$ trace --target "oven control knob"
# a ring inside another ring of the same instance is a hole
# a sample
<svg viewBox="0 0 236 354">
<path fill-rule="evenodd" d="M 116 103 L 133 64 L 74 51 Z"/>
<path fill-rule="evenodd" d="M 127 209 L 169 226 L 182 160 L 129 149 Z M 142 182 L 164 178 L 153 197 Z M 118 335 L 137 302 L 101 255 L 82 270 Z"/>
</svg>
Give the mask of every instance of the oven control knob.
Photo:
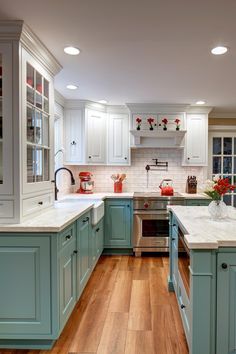
<svg viewBox="0 0 236 354">
<path fill-rule="evenodd" d="M 145 202 L 144 204 L 144 208 L 148 208 L 149 206 L 148 202 Z"/>
</svg>

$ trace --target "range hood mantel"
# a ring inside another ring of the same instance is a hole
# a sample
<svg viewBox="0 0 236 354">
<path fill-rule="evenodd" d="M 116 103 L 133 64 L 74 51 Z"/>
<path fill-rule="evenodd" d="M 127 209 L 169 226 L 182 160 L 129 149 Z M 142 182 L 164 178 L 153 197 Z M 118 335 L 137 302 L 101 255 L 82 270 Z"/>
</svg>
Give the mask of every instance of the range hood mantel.
<svg viewBox="0 0 236 354">
<path fill-rule="evenodd" d="M 176 131 L 146 130 L 130 130 L 130 132 L 134 137 L 134 147 L 149 147 L 172 148 L 182 148 L 185 146 L 181 145 L 181 144 L 185 135 L 187 131 L 185 130 Z"/>
</svg>

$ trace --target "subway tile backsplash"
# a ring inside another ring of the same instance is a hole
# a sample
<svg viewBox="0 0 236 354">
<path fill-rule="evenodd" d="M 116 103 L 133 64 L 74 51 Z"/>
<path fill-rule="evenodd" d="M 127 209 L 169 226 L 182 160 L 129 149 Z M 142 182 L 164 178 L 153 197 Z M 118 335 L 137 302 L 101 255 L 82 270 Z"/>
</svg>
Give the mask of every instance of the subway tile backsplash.
<svg viewBox="0 0 236 354">
<path fill-rule="evenodd" d="M 127 177 L 123 184 L 123 192 L 148 191 L 159 191 L 158 186 L 163 178 L 169 178 L 173 179 L 173 184 L 175 191 L 181 192 L 185 192 L 187 176 L 190 175 L 194 175 L 197 177 L 199 189 L 207 177 L 207 167 L 181 167 L 182 155 L 182 151 L 175 149 L 149 149 L 133 149 L 131 153 L 131 166 L 70 166 L 76 180 L 76 186 L 71 188 L 69 185 L 70 184 L 69 179 L 63 177 L 63 186 L 62 190 L 64 194 L 72 190 L 76 191 L 79 186 L 79 179 L 78 175 L 80 171 L 92 171 L 95 184 L 95 192 L 113 192 L 113 182 L 111 178 L 111 174 L 124 173 L 128 176 Z M 154 163 L 153 158 L 157 158 L 161 161 L 168 161 L 168 171 L 158 171 L 148 171 L 148 179 L 145 165 Z"/>
</svg>

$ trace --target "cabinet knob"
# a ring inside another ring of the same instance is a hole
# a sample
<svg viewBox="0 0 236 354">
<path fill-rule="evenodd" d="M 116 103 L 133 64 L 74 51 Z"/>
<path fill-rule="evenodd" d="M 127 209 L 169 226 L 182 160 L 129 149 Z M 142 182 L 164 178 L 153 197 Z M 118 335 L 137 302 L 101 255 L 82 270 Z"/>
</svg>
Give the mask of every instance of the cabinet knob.
<svg viewBox="0 0 236 354">
<path fill-rule="evenodd" d="M 100 228 L 98 228 L 97 227 L 96 232 L 99 232 L 100 230 Z"/>
<path fill-rule="evenodd" d="M 78 251 L 76 250 L 73 251 L 74 254 L 78 254 Z"/>
<path fill-rule="evenodd" d="M 225 263 L 222 263 L 221 267 L 223 268 L 221 269 L 227 269 L 228 267 L 229 266 Z"/>
<path fill-rule="evenodd" d="M 176 238 L 172 238 L 172 241 L 176 240 Z"/>
<path fill-rule="evenodd" d="M 173 227 L 176 227 L 178 225 L 174 224 L 173 223 Z"/>
<path fill-rule="evenodd" d="M 183 304 L 181 304 L 180 308 L 181 306 L 181 309 L 185 309 L 183 308 L 187 307 Z"/>
<path fill-rule="evenodd" d="M 89 217 L 85 217 L 87 218 L 83 219 L 83 223 L 85 223 L 89 221 Z"/>
<path fill-rule="evenodd" d="M 72 237 L 72 235 L 67 235 L 65 238 L 66 240 L 70 240 Z"/>
<path fill-rule="evenodd" d="M 76 145 L 76 143 L 77 142 L 73 141 L 72 140 L 71 145 Z"/>
<path fill-rule="evenodd" d="M 43 205 L 43 202 L 41 201 L 38 202 L 39 205 Z"/>
<path fill-rule="evenodd" d="M 188 157 L 187 160 L 190 160 L 190 157 Z"/>
<path fill-rule="evenodd" d="M 123 158 L 126 160 L 127 160 L 127 157 Z"/>
</svg>

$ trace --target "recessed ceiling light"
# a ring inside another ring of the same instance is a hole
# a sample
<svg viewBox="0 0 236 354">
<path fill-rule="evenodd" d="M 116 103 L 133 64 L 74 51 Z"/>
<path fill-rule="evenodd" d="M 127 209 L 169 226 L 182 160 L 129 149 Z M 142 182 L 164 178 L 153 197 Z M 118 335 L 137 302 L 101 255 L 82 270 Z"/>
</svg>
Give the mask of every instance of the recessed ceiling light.
<svg viewBox="0 0 236 354">
<path fill-rule="evenodd" d="M 72 90 L 76 90 L 78 87 L 77 86 L 72 84 L 69 84 L 65 87 L 68 89 Z"/>
<path fill-rule="evenodd" d="M 67 46 L 69 47 L 65 47 L 64 50 L 65 53 L 71 55 L 77 55 L 81 52 L 80 51 L 78 48 L 71 46 Z"/>
<path fill-rule="evenodd" d="M 108 102 L 109 101 L 102 99 L 104 100 L 99 100 L 98 102 L 102 104 L 107 104 Z"/>
<path fill-rule="evenodd" d="M 216 55 L 220 55 L 225 54 L 228 50 L 228 48 L 224 46 L 218 46 L 214 48 L 211 50 L 212 55 L 213 54 Z"/>
<path fill-rule="evenodd" d="M 200 100 L 195 103 L 198 105 L 204 105 L 206 102 L 202 100 Z"/>
</svg>

